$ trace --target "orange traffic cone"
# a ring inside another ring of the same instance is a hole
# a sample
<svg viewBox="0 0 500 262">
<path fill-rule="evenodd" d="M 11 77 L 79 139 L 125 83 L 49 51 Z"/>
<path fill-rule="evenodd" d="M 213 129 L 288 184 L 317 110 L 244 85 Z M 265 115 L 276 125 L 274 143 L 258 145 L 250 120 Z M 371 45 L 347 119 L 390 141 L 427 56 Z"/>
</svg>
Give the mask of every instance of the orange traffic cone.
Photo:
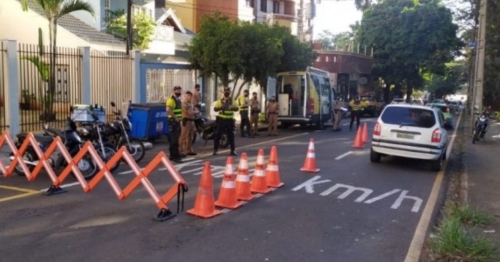
<svg viewBox="0 0 500 262">
<path fill-rule="evenodd" d="M 357 131 L 357 133 L 352 147 L 355 148 L 364 148 L 363 142 L 362 139 L 362 131 L 361 129 L 363 128 L 358 128 Z"/>
<path fill-rule="evenodd" d="M 265 163 L 264 162 L 264 152 L 261 148 L 258 152 L 258 154 L 255 169 L 254 174 L 252 178 L 251 188 L 251 192 L 260 193 L 265 194 L 271 191 L 268 187 L 264 168 Z"/>
<path fill-rule="evenodd" d="M 248 161 L 246 153 L 242 153 L 241 156 L 237 173 L 236 182 L 236 191 L 237 199 L 239 200 L 243 200 L 247 201 L 252 200 L 255 196 L 251 194 L 250 185 L 249 169 L 248 165 Z"/>
<path fill-rule="evenodd" d="M 362 142 L 364 143 L 368 143 L 369 141 L 368 134 L 368 130 L 367 123 L 365 122 L 362 129 Z"/>
<path fill-rule="evenodd" d="M 304 162 L 304 166 L 299 170 L 306 172 L 311 172 L 316 173 L 320 171 L 320 169 L 316 167 L 315 153 L 314 144 L 314 139 L 311 138 L 310 141 L 309 145 L 308 150 L 305 161 Z"/>
<path fill-rule="evenodd" d="M 222 185 L 220 189 L 219 196 L 218 200 L 215 202 L 215 206 L 227 208 L 231 209 L 235 209 L 242 205 L 242 202 L 238 202 L 236 194 L 235 177 L 233 170 L 233 158 L 228 156 L 227 160 L 225 173 L 223 177 Z"/>
<path fill-rule="evenodd" d="M 271 148 L 271 151 L 266 171 L 266 175 L 267 185 L 269 187 L 278 188 L 284 185 L 285 184 L 280 181 L 279 169 L 278 164 L 278 157 L 276 145 Z"/>
<path fill-rule="evenodd" d="M 213 186 L 210 162 L 205 162 L 203 172 L 201 177 L 196 200 L 194 208 L 187 211 L 187 213 L 196 216 L 204 218 L 209 218 L 221 214 L 221 211 L 215 209 L 214 201 Z"/>
</svg>

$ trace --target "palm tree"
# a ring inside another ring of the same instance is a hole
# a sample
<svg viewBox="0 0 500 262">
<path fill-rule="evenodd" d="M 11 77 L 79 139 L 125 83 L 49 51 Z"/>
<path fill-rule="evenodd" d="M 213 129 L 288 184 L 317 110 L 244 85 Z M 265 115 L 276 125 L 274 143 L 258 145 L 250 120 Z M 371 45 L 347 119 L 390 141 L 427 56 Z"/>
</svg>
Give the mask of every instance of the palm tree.
<svg viewBox="0 0 500 262">
<path fill-rule="evenodd" d="M 55 120 L 55 113 L 53 113 L 53 99 L 55 91 L 56 60 L 57 46 L 57 31 L 58 19 L 73 12 L 80 11 L 85 11 L 89 13 L 93 16 L 95 15 L 93 7 L 87 2 L 80 0 L 21 0 L 21 3 L 23 11 L 27 11 L 29 2 L 33 3 L 43 10 L 45 16 L 49 22 L 49 38 L 50 58 L 49 63 L 50 67 L 49 74 L 49 91 L 47 95 L 49 101 L 43 101 L 50 104 L 49 108 L 45 111 L 43 116 L 44 120 L 49 121 Z"/>
</svg>

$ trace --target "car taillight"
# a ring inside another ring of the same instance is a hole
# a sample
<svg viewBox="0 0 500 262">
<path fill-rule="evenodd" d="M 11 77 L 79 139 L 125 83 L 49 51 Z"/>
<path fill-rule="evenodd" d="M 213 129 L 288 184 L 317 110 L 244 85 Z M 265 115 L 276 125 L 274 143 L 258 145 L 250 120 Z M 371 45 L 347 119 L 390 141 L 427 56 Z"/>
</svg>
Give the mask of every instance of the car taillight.
<svg viewBox="0 0 500 262">
<path fill-rule="evenodd" d="M 308 113 L 310 114 L 314 114 L 314 100 L 313 98 L 309 98 L 307 103 Z"/>
<path fill-rule="evenodd" d="M 374 128 L 373 135 L 376 136 L 380 136 L 381 132 L 381 125 L 377 122 Z"/>
<path fill-rule="evenodd" d="M 431 142 L 434 143 L 440 143 L 441 141 L 441 130 L 437 128 L 437 129 L 434 130 L 432 134 Z"/>
<path fill-rule="evenodd" d="M 449 114 L 450 110 L 449 107 L 446 107 L 446 112 L 448 112 Z"/>
</svg>

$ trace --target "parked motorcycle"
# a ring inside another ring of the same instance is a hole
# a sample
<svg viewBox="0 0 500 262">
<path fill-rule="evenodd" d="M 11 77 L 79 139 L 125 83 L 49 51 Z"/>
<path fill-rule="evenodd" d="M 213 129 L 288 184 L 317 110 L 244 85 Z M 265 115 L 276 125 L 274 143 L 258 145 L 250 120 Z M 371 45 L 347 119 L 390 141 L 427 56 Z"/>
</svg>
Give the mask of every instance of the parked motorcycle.
<svg viewBox="0 0 500 262">
<path fill-rule="evenodd" d="M 483 113 L 476 119 L 475 125 L 473 133 L 472 143 L 474 144 L 474 143 L 479 141 L 479 139 L 484 139 L 485 134 L 486 134 L 489 122 L 487 114 Z"/>
<path fill-rule="evenodd" d="M 44 154 L 56 136 L 60 137 L 71 157 L 74 157 L 80 151 L 84 144 L 84 142 L 80 137 L 76 131 L 77 128 L 75 123 L 72 119 L 68 117 L 66 130 L 62 131 L 50 128 L 45 125 L 44 134 L 42 135 L 35 135 L 35 139 Z M 77 166 L 85 179 L 89 180 L 97 174 L 99 170 L 95 161 L 88 152 L 77 164 Z M 33 171 L 36 166 L 39 162 L 39 158 L 31 144 L 30 144 L 23 155 L 23 161 L 27 166 L 30 172 Z M 53 153 L 48 160 L 51 166 L 55 169 L 63 168 L 67 166 L 67 162 L 62 153 Z M 19 149 L 27 137 L 29 133 L 21 133 L 16 135 L 17 139 L 16 146 Z M 21 176 L 26 175 L 21 165 L 17 165 L 15 169 L 15 173 Z M 14 156 L 11 152 L 10 160 L 14 161 Z"/>
<path fill-rule="evenodd" d="M 195 126 L 195 132 L 193 136 L 193 144 L 196 140 L 198 135 L 199 136 L 205 141 L 204 147 L 208 142 L 210 140 L 214 140 L 217 127 L 217 123 L 218 122 L 209 120 L 209 119 L 200 113 L 198 117 L 196 118 L 194 122 Z M 220 148 L 226 148 L 230 145 L 229 144 L 228 138 L 226 133 L 223 133 L 220 140 Z"/>
</svg>

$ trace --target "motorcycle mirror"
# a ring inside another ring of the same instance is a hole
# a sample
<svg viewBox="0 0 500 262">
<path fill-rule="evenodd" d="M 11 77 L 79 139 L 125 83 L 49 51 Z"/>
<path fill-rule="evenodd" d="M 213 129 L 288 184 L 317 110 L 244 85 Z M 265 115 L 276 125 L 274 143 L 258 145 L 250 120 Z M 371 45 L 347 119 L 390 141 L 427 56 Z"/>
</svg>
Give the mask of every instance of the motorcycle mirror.
<svg viewBox="0 0 500 262">
<path fill-rule="evenodd" d="M 73 113 L 74 109 L 73 106 L 70 105 L 69 107 L 70 113 Z"/>
<path fill-rule="evenodd" d="M 112 107 L 115 107 L 116 106 L 114 102 L 113 101 L 110 103 Z"/>
</svg>

